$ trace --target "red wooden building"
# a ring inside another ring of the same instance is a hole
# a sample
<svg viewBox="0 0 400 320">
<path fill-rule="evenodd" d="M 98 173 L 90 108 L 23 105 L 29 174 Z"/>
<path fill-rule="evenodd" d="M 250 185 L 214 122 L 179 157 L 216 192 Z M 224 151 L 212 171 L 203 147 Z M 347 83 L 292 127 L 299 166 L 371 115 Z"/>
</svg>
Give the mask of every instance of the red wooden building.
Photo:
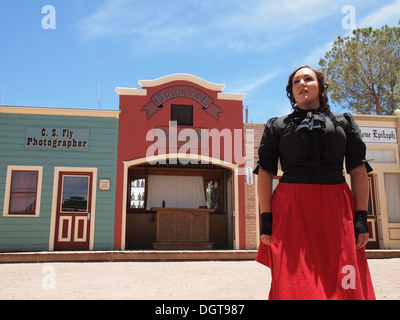
<svg viewBox="0 0 400 320">
<path fill-rule="evenodd" d="M 214 84 L 197 77 L 186 74 L 176 74 L 153 80 L 139 81 L 141 89 L 117 88 L 120 107 L 116 196 L 114 243 L 115 250 L 156 248 L 161 243 L 168 243 L 165 248 L 182 249 L 212 248 L 217 249 L 245 249 L 246 245 L 244 190 L 245 186 L 244 176 L 243 105 L 244 94 L 223 93 L 224 85 Z"/>
</svg>

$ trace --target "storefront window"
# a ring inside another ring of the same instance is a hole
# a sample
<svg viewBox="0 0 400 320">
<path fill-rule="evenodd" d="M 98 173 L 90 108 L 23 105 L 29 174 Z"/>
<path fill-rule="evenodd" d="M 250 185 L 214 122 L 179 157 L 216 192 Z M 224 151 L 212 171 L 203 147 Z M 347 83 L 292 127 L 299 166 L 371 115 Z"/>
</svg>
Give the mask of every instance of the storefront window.
<svg viewBox="0 0 400 320">
<path fill-rule="evenodd" d="M 369 162 L 374 163 L 396 163 L 395 149 L 367 149 L 366 156 Z"/>
<path fill-rule="evenodd" d="M 38 177 L 38 171 L 14 171 L 12 174 L 12 179 L 10 195 L 10 201 L 9 214 L 11 215 L 22 214 L 35 215 L 37 193 Z"/>
<path fill-rule="evenodd" d="M 130 185 L 130 198 L 129 209 L 144 209 L 145 207 L 145 178 L 135 178 L 137 179 L 132 179 Z"/>
<path fill-rule="evenodd" d="M 219 198 L 220 188 L 219 181 L 215 179 L 211 179 L 213 180 L 206 180 L 206 205 L 207 209 L 219 209 Z"/>
<path fill-rule="evenodd" d="M 388 219 L 388 223 L 400 223 L 400 174 L 388 173 L 384 173 L 385 181 L 385 187 L 387 207 Z"/>
</svg>

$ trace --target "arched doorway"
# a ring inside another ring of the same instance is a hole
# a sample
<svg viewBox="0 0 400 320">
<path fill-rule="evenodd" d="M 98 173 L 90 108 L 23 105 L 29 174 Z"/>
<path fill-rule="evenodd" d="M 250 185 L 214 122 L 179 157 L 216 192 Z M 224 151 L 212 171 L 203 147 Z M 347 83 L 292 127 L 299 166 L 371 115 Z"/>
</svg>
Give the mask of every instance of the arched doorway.
<svg viewBox="0 0 400 320">
<path fill-rule="evenodd" d="M 238 234 L 234 231 L 239 229 L 235 215 L 236 202 L 238 198 L 237 165 L 204 156 L 187 156 L 179 154 L 167 155 L 155 156 L 151 159 L 145 158 L 124 162 L 124 188 L 122 232 L 121 246 L 124 250 L 147 250 L 152 249 L 156 238 L 156 212 L 150 209 L 155 206 L 163 206 L 162 202 L 166 202 L 166 206 L 182 207 L 177 203 L 171 204 L 171 200 L 158 198 L 151 194 L 155 184 L 167 182 L 178 185 L 183 178 L 188 183 L 200 183 L 204 194 L 204 206 L 208 209 L 214 209 L 209 218 L 209 240 L 213 245 L 212 249 L 238 249 Z M 173 193 L 183 192 L 174 188 Z"/>
</svg>

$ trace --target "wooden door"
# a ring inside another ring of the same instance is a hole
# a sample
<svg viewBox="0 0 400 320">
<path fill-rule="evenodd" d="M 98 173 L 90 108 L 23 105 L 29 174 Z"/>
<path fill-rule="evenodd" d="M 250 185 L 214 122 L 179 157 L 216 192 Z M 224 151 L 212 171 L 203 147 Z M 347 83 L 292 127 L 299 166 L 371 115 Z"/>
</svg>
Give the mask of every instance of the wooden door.
<svg viewBox="0 0 400 320">
<path fill-rule="evenodd" d="M 89 250 L 90 231 L 90 223 L 92 208 L 91 198 L 92 192 L 92 182 L 93 176 L 92 172 L 60 172 L 59 175 L 56 220 L 55 239 L 54 246 L 55 250 Z"/>
</svg>

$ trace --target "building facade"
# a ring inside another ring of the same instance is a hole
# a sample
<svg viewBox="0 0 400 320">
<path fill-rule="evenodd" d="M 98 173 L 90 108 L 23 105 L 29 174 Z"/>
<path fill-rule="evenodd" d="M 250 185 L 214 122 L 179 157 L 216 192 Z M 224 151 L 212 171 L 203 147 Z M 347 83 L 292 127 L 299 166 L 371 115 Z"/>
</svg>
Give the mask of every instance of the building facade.
<svg viewBox="0 0 400 320">
<path fill-rule="evenodd" d="M 257 177 L 252 172 L 264 127 L 264 123 L 249 123 L 243 120 L 243 95 L 223 92 L 225 85 L 215 84 L 189 74 L 173 74 L 159 79 L 139 81 L 140 88 L 115 88 L 119 98 L 119 111 L 61 109 L 0 106 L 0 207 L 3 211 L 0 217 L 0 252 L 18 251 L 89 250 L 130 250 L 157 249 L 165 237 L 173 236 L 173 243 L 162 244 L 173 249 L 203 248 L 222 249 L 257 249 L 259 242 L 259 215 L 256 189 Z M 354 115 L 367 146 L 367 157 L 374 171 L 369 174 L 370 196 L 369 218 L 370 240 L 367 248 L 400 249 L 400 203 L 399 116 L 376 116 Z M 282 174 L 280 170 L 274 182 L 276 187 Z M 166 208 L 171 215 L 166 215 Z"/>
<path fill-rule="evenodd" d="M 94 250 L 113 249 L 116 163 L 119 111 L 68 110 L 41 108 L 3 107 L 0 110 L 0 207 L 2 211 L 0 218 L 0 251 Z"/>
<path fill-rule="evenodd" d="M 116 88 L 120 98 L 120 109 L 118 155 L 117 186 L 115 216 L 115 249 L 129 249 L 152 248 L 157 241 L 157 214 L 154 208 L 163 206 L 175 208 L 202 208 L 210 210 L 208 224 L 208 237 L 214 248 L 233 249 L 246 249 L 246 241 L 244 205 L 244 175 L 239 173 L 244 170 L 243 145 L 243 104 L 244 94 L 223 93 L 224 85 L 211 83 L 195 76 L 184 74 L 176 74 L 149 81 L 139 81 L 141 89 L 123 88 Z M 177 222 L 176 228 L 189 222 Z"/>
</svg>

